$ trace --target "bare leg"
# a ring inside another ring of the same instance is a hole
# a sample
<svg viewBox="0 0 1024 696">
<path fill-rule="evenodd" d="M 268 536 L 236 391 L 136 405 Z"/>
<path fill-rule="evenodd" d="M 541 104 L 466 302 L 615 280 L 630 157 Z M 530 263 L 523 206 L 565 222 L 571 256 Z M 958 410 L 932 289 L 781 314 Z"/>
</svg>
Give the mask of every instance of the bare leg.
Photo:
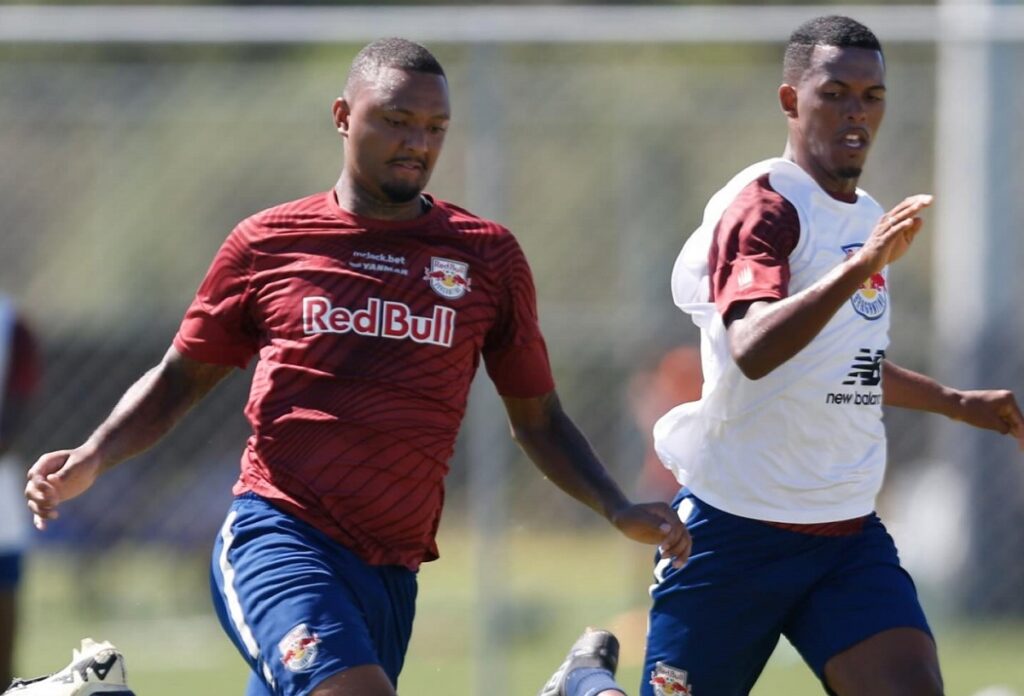
<svg viewBox="0 0 1024 696">
<path fill-rule="evenodd" d="M 315 687 L 310 696 L 396 696 L 396 691 L 381 667 L 377 665 L 362 665 L 347 669 L 328 678 Z"/>
<path fill-rule="evenodd" d="M 864 694 L 875 696 L 943 696 L 943 686 L 935 644 L 929 635 L 915 628 L 895 628 L 875 635 L 831 658 L 825 665 L 825 677 L 830 688 L 840 696 L 860 696 Z"/>
</svg>

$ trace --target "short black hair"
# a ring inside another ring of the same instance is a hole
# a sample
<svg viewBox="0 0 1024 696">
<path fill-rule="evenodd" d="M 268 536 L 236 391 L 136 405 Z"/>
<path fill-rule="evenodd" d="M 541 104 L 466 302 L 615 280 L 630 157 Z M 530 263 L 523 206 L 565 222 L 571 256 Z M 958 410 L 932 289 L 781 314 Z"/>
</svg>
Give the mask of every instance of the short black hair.
<svg viewBox="0 0 1024 696">
<path fill-rule="evenodd" d="M 433 54 L 424 46 L 406 39 L 395 37 L 389 37 L 376 40 L 362 48 L 353 60 L 346 83 L 346 90 L 356 81 L 372 81 L 383 67 L 407 71 L 428 73 L 446 77 L 442 66 Z"/>
<path fill-rule="evenodd" d="M 874 33 L 864 25 L 849 17 L 837 15 L 828 15 L 814 18 L 800 25 L 791 35 L 785 51 L 783 63 L 783 79 L 790 84 L 797 84 L 811 63 L 811 58 L 815 46 L 827 46 L 861 48 L 882 52 L 881 45 Z"/>
</svg>

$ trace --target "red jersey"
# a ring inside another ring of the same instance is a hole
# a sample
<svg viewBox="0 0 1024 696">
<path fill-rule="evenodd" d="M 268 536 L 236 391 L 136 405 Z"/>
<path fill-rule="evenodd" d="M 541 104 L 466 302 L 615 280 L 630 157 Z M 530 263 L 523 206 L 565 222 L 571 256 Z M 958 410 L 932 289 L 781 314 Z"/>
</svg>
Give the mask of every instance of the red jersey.
<svg viewBox="0 0 1024 696">
<path fill-rule="evenodd" d="M 539 328 L 532 275 L 519 245 L 508 230 L 446 202 L 436 200 L 428 212 L 410 222 L 363 219 L 339 208 L 332 190 L 272 208 L 243 221 L 222 244 L 173 342 L 181 354 L 199 361 L 244 367 L 255 354 L 259 357 L 245 413 L 252 426 L 234 493 L 254 492 L 319 529 L 372 564 L 401 564 L 413 569 L 438 556 L 435 538 L 444 496 L 443 482 L 480 355 L 500 395 L 524 398 L 544 395 L 554 388 L 544 341 Z"/>
</svg>

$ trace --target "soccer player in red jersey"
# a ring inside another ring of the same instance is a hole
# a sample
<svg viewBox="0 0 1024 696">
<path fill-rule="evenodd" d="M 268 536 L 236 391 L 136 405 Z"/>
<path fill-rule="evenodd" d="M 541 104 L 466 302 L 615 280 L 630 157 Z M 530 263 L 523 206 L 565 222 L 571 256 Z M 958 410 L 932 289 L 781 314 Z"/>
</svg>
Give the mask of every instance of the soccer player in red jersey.
<svg viewBox="0 0 1024 696">
<path fill-rule="evenodd" d="M 423 193 L 443 144 L 450 117 L 447 80 L 439 63 L 425 48 L 398 38 L 368 44 L 354 59 L 342 97 L 333 102 L 333 116 L 346 156 L 335 188 L 260 212 L 237 225 L 219 250 L 164 359 L 132 386 L 98 429 L 79 448 L 44 454 L 31 469 L 26 495 L 38 528 L 56 516 L 60 502 L 84 493 L 106 469 L 152 445 L 232 370 L 258 359 L 246 412 L 252 428 L 234 490 L 236 498 L 215 545 L 212 569 L 215 603 L 223 626 L 254 671 L 248 694 L 393 695 L 412 627 L 418 565 L 439 556 L 434 539 L 442 509 L 444 479 L 472 379 L 481 357 L 505 404 L 514 437 L 545 475 L 568 493 L 600 513 L 629 538 L 655 545 L 682 564 L 690 548 L 687 530 L 667 504 L 632 504 L 608 475 L 588 443 L 559 405 L 537 316 L 531 271 L 515 238 L 504 227 Z"/>
</svg>

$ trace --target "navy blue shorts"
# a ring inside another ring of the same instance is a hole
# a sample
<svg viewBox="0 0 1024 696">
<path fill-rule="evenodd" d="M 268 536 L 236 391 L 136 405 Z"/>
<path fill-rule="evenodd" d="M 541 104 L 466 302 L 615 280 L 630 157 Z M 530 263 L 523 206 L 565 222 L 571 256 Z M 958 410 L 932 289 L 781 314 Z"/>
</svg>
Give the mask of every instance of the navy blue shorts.
<svg viewBox="0 0 1024 696">
<path fill-rule="evenodd" d="M 220 622 L 255 674 L 246 694 L 305 695 L 325 679 L 352 666 L 379 664 L 396 686 L 411 634 L 417 589 L 416 574 L 402 566 L 370 566 L 315 528 L 279 510 L 260 497 L 248 493 L 235 499 L 213 549 L 211 579 L 213 599 Z"/>
<path fill-rule="evenodd" d="M 672 504 L 685 516 L 694 544 L 689 562 L 680 570 L 656 558 L 646 658 L 640 692 L 642 696 L 669 692 L 673 689 L 656 687 L 674 681 L 678 687 L 689 686 L 693 693 L 718 696 L 741 696 L 749 693 L 782 634 L 786 636 L 821 680 L 826 662 L 835 655 L 877 633 L 897 627 L 915 627 L 931 635 L 912 580 L 899 563 L 895 544 L 878 518 L 872 513 L 859 533 L 838 537 L 815 536 L 783 529 L 721 511 L 700 500 L 684 489 Z"/>
</svg>

